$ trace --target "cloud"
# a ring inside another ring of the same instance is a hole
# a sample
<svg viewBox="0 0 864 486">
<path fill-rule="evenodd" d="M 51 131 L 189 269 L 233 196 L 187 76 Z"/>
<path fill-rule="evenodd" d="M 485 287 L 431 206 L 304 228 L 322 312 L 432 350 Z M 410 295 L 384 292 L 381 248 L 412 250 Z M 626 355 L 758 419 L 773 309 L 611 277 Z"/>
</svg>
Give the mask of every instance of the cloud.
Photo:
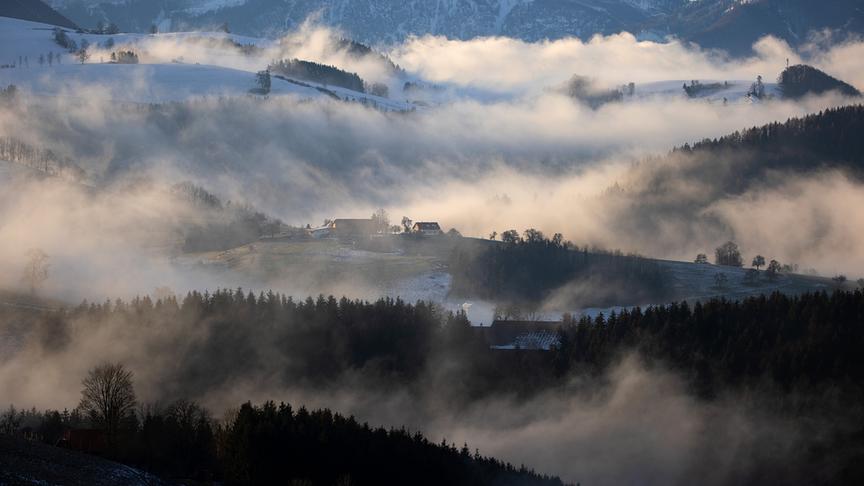
<svg viewBox="0 0 864 486">
<path fill-rule="evenodd" d="M 639 41 L 631 33 L 623 33 L 606 36 L 597 35 L 588 41 L 571 38 L 533 43 L 505 37 L 480 38 L 463 41 L 434 36 L 414 37 L 391 49 L 390 54 L 399 64 L 431 81 L 479 87 L 498 92 L 538 92 L 544 87 L 565 81 L 575 73 L 590 76 L 612 86 L 629 82 L 642 83 L 670 80 L 713 79 L 718 80 L 751 80 L 760 74 L 771 80 L 784 68 L 787 57 L 793 64 L 809 59 L 795 51 L 783 41 L 770 37 L 763 38 L 754 45 L 755 56 L 743 59 L 730 58 L 720 51 L 707 50 L 676 40 L 663 43 Z M 836 67 L 825 51 L 814 52 L 817 66 Z M 859 52 L 864 48 L 859 42 L 842 46 L 847 51 L 841 57 Z"/>
<path fill-rule="evenodd" d="M 740 245 L 752 255 L 759 254 L 785 262 L 803 262 L 830 275 L 850 273 L 856 277 L 864 273 L 864 248 L 860 236 L 864 230 L 864 214 L 859 210 L 864 202 L 864 185 L 839 172 L 827 172 L 814 177 L 793 177 L 768 190 L 754 189 L 740 196 L 721 199 L 712 204 L 706 211 L 719 217 L 731 227 Z"/>
</svg>

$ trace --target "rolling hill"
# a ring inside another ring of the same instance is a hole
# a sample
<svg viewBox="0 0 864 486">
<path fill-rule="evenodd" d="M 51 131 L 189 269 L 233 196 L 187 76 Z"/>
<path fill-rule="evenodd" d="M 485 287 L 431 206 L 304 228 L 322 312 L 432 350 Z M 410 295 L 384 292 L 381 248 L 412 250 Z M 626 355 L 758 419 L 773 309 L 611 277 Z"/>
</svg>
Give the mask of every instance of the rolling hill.
<svg viewBox="0 0 864 486">
<path fill-rule="evenodd" d="M 83 63 L 75 53 L 58 45 L 53 38 L 53 25 L 0 16 L 0 64 L 7 64 L 10 68 L 0 70 L 0 86 L 13 85 L 37 95 L 75 95 L 76 91 L 87 88 L 89 93 L 109 100 L 147 103 L 179 101 L 205 97 L 246 96 L 256 86 L 255 73 L 266 68 L 269 58 L 243 53 L 242 46 L 270 47 L 271 41 L 216 32 L 147 35 L 122 33 L 110 35 L 68 31 L 64 34 L 78 46 L 89 45 L 87 59 Z M 413 108 L 409 104 L 320 82 L 304 81 L 273 77 L 269 96 L 291 96 L 303 99 L 335 99 L 360 102 L 383 110 L 403 111 Z M 203 57 L 184 59 L 161 54 L 160 43 L 177 43 L 183 45 Z M 140 53 L 141 63 L 128 64 L 111 62 L 111 55 L 122 48 Z"/>
</svg>

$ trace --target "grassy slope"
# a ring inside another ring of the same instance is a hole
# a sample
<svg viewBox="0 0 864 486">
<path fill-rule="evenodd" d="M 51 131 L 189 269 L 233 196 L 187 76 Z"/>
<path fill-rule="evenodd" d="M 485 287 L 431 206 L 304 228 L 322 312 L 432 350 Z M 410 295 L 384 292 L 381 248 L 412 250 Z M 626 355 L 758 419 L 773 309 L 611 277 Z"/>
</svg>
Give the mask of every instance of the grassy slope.
<svg viewBox="0 0 864 486">
<path fill-rule="evenodd" d="M 447 253 L 415 255 L 402 252 L 376 252 L 353 249 L 350 245 L 327 239 L 303 241 L 262 241 L 221 252 L 206 252 L 187 255 L 184 260 L 198 262 L 267 281 L 310 279 L 316 284 L 325 286 L 329 283 L 357 280 L 380 283 L 385 287 L 430 273 L 447 271 Z M 763 269 L 756 283 L 746 285 L 743 281 L 747 269 L 712 265 L 700 265 L 689 262 L 657 260 L 670 272 L 675 300 L 692 300 L 719 297 L 738 299 L 751 295 L 766 294 L 776 291 L 792 294 L 825 290 L 829 291 L 839 286 L 829 278 L 795 274 L 781 275 L 775 279 L 769 279 Z M 726 275 L 727 283 L 722 289 L 715 286 L 715 276 L 718 272 Z M 852 283 L 847 283 L 844 287 L 851 288 Z"/>
<path fill-rule="evenodd" d="M 156 477 L 130 467 L 94 456 L 47 445 L 37 442 L 0 435 L 0 484 L 19 485 L 30 485 L 105 486 L 156 486 L 166 484 Z"/>
</svg>

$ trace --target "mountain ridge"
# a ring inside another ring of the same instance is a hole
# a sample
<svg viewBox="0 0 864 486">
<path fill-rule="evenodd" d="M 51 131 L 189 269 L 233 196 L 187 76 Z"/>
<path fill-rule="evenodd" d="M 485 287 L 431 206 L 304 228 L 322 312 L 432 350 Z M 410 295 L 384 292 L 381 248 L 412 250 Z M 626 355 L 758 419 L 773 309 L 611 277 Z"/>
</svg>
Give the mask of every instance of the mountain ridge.
<svg viewBox="0 0 864 486">
<path fill-rule="evenodd" d="M 734 55 L 748 55 L 755 41 L 770 34 L 794 45 L 806 44 L 812 32 L 828 30 L 842 36 L 864 33 L 864 8 L 852 0 L 837 0 L 826 5 L 800 0 L 705 0 L 698 2 L 683 0 L 453 0 L 445 4 L 412 0 L 360 0 L 352 2 L 337 0 L 117 0 L 52 0 L 51 5 L 84 26 L 112 20 L 124 30 L 144 32 L 154 23 L 162 30 L 181 30 L 210 28 L 228 23 L 233 31 L 247 35 L 277 37 L 313 18 L 344 31 L 351 39 L 374 44 L 400 42 L 412 35 L 440 35 L 456 39 L 495 36 L 507 36 L 531 42 L 572 37 L 586 40 L 597 34 L 608 35 L 629 31 L 643 38 L 662 39 L 670 35 L 710 48 L 724 49 Z"/>
</svg>

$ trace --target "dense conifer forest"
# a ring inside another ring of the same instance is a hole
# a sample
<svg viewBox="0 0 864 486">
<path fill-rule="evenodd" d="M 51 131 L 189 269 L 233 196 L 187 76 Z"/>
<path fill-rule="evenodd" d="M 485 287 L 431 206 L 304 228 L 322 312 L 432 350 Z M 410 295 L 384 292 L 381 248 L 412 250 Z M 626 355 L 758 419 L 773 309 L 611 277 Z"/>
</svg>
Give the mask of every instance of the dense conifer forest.
<svg viewBox="0 0 864 486">
<path fill-rule="evenodd" d="M 546 390 L 566 390 L 578 376 L 583 387 L 604 389 L 604 374 L 624 357 L 635 355 L 648 367 L 660 366 L 682 377 L 694 399 L 707 403 L 735 396 L 776 417 L 799 417 L 807 423 L 832 420 L 817 449 L 803 451 L 802 466 L 833 471 L 825 484 L 847 484 L 862 477 L 860 436 L 864 431 L 864 357 L 864 291 L 808 294 L 795 297 L 777 294 L 732 302 L 724 300 L 636 308 L 592 319 L 564 316 L 559 347 L 549 352 L 502 352 L 489 349 L 462 314 L 447 313 L 427 303 L 408 304 L 396 299 L 367 302 L 323 297 L 298 301 L 273 293 L 254 295 L 238 291 L 187 294 L 182 300 L 141 298 L 127 303 L 83 304 L 74 309 L 44 313 L 2 307 L 3 320 L 33 327 L 44 353 L 62 353 L 83 326 L 94 330 L 119 327 L 149 343 L 147 334 L 171 328 L 182 342 L 183 353 L 169 346 L 153 352 L 170 354 L 174 364 L 163 378 L 166 408 L 146 407 L 126 420 L 122 444 L 113 453 L 117 459 L 172 477 L 222 478 L 238 483 L 265 484 L 277 477 L 303 478 L 322 485 L 350 476 L 352 484 L 396 484 L 405 480 L 473 484 L 557 484 L 557 480 L 538 477 L 450 444 L 433 445 L 416 433 L 375 429 L 326 410 L 312 411 L 268 403 L 261 406 L 244 405 L 226 422 L 212 420 L 210 413 L 187 399 L 203 395 L 215 384 L 277 371 L 287 383 L 316 387 L 333 386 L 349 375 L 368 390 L 408 390 L 420 398 L 425 393 L 446 393 L 453 408 L 496 395 L 531 397 Z M 88 420 L 75 412 L 30 412 L 29 421 L 44 441 L 55 441 L 65 427 Z M 206 327 L 206 338 L 192 339 L 187 332 Z M 431 388 L 429 370 L 436 371 L 437 388 Z M 760 471 L 769 480 L 776 470 Z M 440 369 L 445 361 L 449 369 L 442 377 Z"/>
<path fill-rule="evenodd" d="M 184 356 L 178 356 L 172 380 L 183 384 L 179 389 L 165 388 L 166 396 L 200 395 L 212 384 L 276 366 L 286 381 L 326 387 L 347 372 L 365 374 L 386 388 L 424 379 L 424 371 L 439 359 L 471 355 L 470 361 L 454 360 L 454 364 L 464 365 L 475 396 L 511 389 L 520 374 L 508 369 L 506 378 L 495 379 L 504 361 L 496 358 L 508 354 L 486 349 L 482 336 L 473 332 L 464 313 L 452 313 L 422 301 L 412 304 L 390 298 L 372 302 L 326 297 L 297 301 L 273 292 L 257 295 L 228 290 L 211 293 L 192 292 L 179 301 L 172 297 L 154 301 L 149 298 L 81 305 L 71 309 L 42 313 L 7 307 L 0 308 L 4 321 L 30 326 L 45 352 L 58 352 L 71 345 L 77 329 L 122 328 L 146 336 L 156 326 L 171 325 L 178 334 L 204 326 L 208 329 L 207 337 L 184 342 Z M 864 291 L 819 293 L 790 296 L 778 293 L 736 302 L 723 300 L 634 308 L 594 319 L 563 317 L 560 347 L 549 354 L 550 360 L 532 360 L 532 382 L 523 384 L 526 392 L 553 385 L 563 374 L 603 371 L 624 353 L 635 350 L 649 362 L 660 361 L 688 375 L 700 396 L 710 399 L 728 389 L 767 380 L 786 390 L 819 390 L 824 386 L 838 387 L 863 398 L 864 358 L 858 351 L 864 347 Z M 208 378 L 202 381 L 197 373 L 201 366 L 207 366 Z"/>
<path fill-rule="evenodd" d="M 329 85 L 339 86 L 348 89 L 360 92 L 365 92 L 364 81 L 355 73 L 350 73 L 339 69 L 333 66 L 325 65 L 309 61 L 294 59 L 288 60 L 281 60 L 268 66 L 268 70 L 274 74 L 283 75 L 287 77 Z"/>
<path fill-rule="evenodd" d="M 567 317 L 561 335 L 562 344 L 556 352 L 558 371 L 604 369 L 624 350 L 635 349 L 649 361 L 660 361 L 684 373 L 700 396 L 710 399 L 732 389 L 746 389 L 755 385 L 769 383 L 783 393 L 793 391 L 816 397 L 829 390 L 850 405 L 864 400 L 864 356 L 860 352 L 864 345 L 864 294 L 860 290 L 853 293 L 816 293 L 793 297 L 778 293 L 737 301 L 717 300 L 692 304 L 682 303 L 620 311 L 604 317 L 574 319 Z"/>
</svg>

